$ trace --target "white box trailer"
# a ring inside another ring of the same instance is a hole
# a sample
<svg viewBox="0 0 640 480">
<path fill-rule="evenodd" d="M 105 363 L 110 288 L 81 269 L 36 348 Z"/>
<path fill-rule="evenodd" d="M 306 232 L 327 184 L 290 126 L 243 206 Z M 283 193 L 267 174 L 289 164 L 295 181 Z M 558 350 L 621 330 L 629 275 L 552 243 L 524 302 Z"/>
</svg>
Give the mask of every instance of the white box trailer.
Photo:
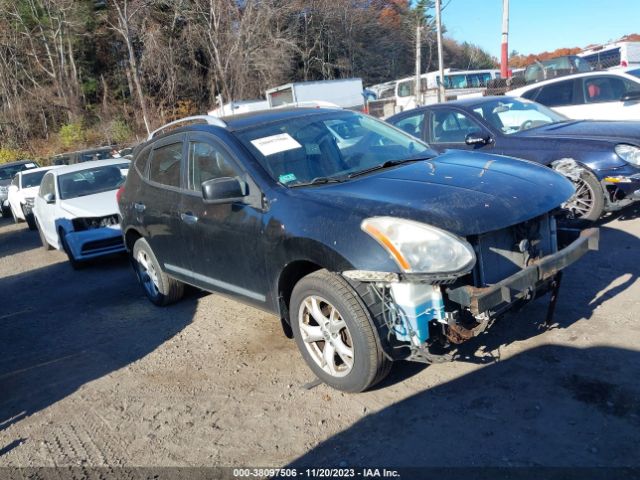
<svg viewBox="0 0 640 480">
<path fill-rule="evenodd" d="M 576 55 L 585 59 L 596 69 L 637 66 L 640 65 L 640 42 L 622 41 L 590 47 L 580 52 Z"/>
<path fill-rule="evenodd" d="M 266 96 L 268 103 L 271 108 L 289 104 L 301 104 L 305 102 L 311 102 L 318 101 L 331 103 L 343 108 L 362 110 L 364 107 L 363 86 L 361 78 L 346 79 L 289 83 L 278 87 L 272 88 L 266 91 Z"/>
<path fill-rule="evenodd" d="M 208 115 L 219 117 L 229 116 L 244 113 L 261 110 L 265 110 L 269 108 L 269 103 L 265 100 L 257 99 L 255 100 L 250 100 L 232 101 L 208 112 Z"/>
</svg>

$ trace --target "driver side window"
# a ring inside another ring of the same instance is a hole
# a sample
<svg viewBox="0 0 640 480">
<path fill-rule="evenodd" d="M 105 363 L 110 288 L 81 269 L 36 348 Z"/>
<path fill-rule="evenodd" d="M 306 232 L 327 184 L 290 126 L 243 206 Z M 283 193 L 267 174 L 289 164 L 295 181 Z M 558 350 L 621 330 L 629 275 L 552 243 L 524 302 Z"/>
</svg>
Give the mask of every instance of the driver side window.
<svg viewBox="0 0 640 480">
<path fill-rule="evenodd" d="M 39 196 L 42 197 L 50 193 L 55 195 L 54 178 L 53 174 L 47 174 L 44 178 L 41 184 L 39 192 Z"/>
<path fill-rule="evenodd" d="M 457 111 L 442 109 L 430 111 L 430 122 L 429 141 L 432 143 L 465 143 L 465 139 L 468 134 L 477 132 L 482 129 L 478 125 L 466 115 Z"/>
<path fill-rule="evenodd" d="M 191 141 L 189 144 L 189 176 L 188 189 L 195 191 L 200 191 L 202 183 L 211 179 L 226 177 L 237 177 L 241 175 L 239 171 L 226 153 L 220 148 L 211 143 L 199 141 Z"/>
<path fill-rule="evenodd" d="M 409 116 L 402 119 L 395 124 L 396 127 L 417 138 L 422 138 L 424 119 L 424 113 L 420 113 L 413 115 Z"/>
</svg>

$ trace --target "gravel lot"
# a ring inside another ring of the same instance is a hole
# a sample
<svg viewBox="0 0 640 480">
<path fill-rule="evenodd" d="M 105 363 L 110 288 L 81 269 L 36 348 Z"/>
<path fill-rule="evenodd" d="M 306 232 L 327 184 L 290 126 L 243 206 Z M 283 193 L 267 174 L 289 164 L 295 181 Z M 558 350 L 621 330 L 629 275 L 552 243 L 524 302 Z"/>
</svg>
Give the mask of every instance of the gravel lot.
<svg viewBox="0 0 640 480">
<path fill-rule="evenodd" d="M 0 218 L 0 466 L 274 466 L 295 465 L 480 466 L 640 466 L 640 211 L 631 209 L 602 224 L 602 247 L 566 272 L 557 310 L 557 329 L 540 330 L 547 303 L 540 299 L 500 322 L 470 345 L 468 361 L 428 366 L 400 362 L 388 380 L 372 391 L 357 395 L 341 394 L 322 385 L 308 390 L 302 386 L 313 379 L 292 341 L 285 338 L 277 318 L 223 297 L 192 291 L 181 303 L 165 309 L 152 306 L 144 296 L 123 256 L 95 262 L 75 273 L 62 253 L 42 250 L 36 233 Z"/>
</svg>

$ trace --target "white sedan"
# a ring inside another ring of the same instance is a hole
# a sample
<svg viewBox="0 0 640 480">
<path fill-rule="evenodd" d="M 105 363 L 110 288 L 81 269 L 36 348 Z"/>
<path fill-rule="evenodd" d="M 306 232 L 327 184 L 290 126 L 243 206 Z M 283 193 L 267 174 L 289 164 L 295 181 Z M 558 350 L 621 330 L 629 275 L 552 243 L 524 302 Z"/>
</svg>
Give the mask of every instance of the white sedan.
<svg viewBox="0 0 640 480">
<path fill-rule="evenodd" d="M 8 189 L 8 202 L 15 223 L 26 221 L 30 230 L 34 230 L 36 227 L 33 215 L 33 208 L 36 196 L 38 192 L 40 184 L 46 172 L 54 168 L 60 168 L 56 166 L 49 167 L 33 168 L 28 170 L 24 170 L 17 173 Z"/>
<path fill-rule="evenodd" d="M 506 92 L 507 96 L 522 97 L 542 104 L 572 119 L 609 120 L 640 120 L 640 78 L 623 71 L 596 71 L 565 76 L 532 84 Z"/>
<path fill-rule="evenodd" d="M 116 192 L 123 183 L 129 168 L 130 161 L 122 159 L 113 159 L 84 162 L 51 170 L 45 174 L 35 199 L 34 212 L 35 220 L 44 249 L 56 248 L 64 250 L 73 268 L 81 267 L 82 261 L 100 256 L 125 251 L 119 223 L 119 211 L 116 199 Z"/>
</svg>

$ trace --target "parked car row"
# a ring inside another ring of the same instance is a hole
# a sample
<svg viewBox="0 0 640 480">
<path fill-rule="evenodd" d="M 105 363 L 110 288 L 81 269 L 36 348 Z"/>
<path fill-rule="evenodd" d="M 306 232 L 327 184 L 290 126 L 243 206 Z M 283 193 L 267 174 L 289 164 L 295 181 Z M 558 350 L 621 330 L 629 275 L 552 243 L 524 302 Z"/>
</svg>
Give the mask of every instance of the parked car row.
<svg viewBox="0 0 640 480">
<path fill-rule="evenodd" d="M 37 162 L 29 160 L 23 160 L 2 164 L 0 166 L 0 211 L 3 217 L 8 217 L 12 215 L 12 212 L 9 201 L 9 194 L 10 186 L 15 176 L 20 172 L 26 170 L 35 169 L 40 166 Z"/>
<path fill-rule="evenodd" d="M 598 247 L 598 228 L 580 229 L 574 220 L 593 220 L 640 198 L 640 127 L 634 123 L 573 121 L 533 101 L 508 97 L 485 97 L 418 108 L 390 118 L 388 123 L 358 112 L 333 108 L 281 108 L 227 117 L 189 117 L 160 128 L 134 150 L 132 163 L 119 159 L 53 168 L 45 173 L 35 200 L 34 219 L 45 248 L 63 248 L 75 268 L 85 259 L 126 250 L 141 287 L 150 301 L 161 307 L 180 300 L 187 285 L 228 295 L 278 316 L 285 333 L 293 338 L 310 369 L 329 386 L 349 392 L 361 392 L 383 379 L 396 359 L 427 362 L 456 358 L 457 346 L 475 337 L 516 306 L 552 292 L 546 322 L 551 322 L 563 269 Z"/>
<path fill-rule="evenodd" d="M 36 226 L 33 211 L 35 201 L 42 179 L 47 172 L 56 167 L 49 167 L 33 168 L 21 171 L 16 174 L 8 190 L 8 201 L 12 216 L 15 224 L 25 220 L 30 230 L 34 230 Z"/>
</svg>

